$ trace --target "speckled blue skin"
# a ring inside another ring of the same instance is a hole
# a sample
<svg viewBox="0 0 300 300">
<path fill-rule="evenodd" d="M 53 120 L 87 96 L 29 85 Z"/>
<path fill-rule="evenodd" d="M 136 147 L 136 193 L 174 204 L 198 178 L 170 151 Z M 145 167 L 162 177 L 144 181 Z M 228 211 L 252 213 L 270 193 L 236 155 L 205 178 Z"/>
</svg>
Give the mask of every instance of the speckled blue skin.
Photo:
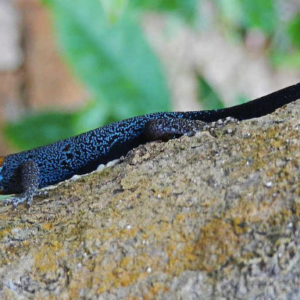
<svg viewBox="0 0 300 300">
<path fill-rule="evenodd" d="M 146 125 L 152 120 L 180 119 L 199 120 L 206 122 L 211 122 L 228 117 L 232 117 L 241 120 L 263 116 L 286 104 L 296 100 L 300 98 L 300 84 L 297 84 L 263 97 L 244 104 L 224 109 L 206 111 L 182 112 L 156 113 L 132 118 L 115 123 L 48 145 L 34 149 L 6 156 L 0 160 L 0 190 L 2 194 L 22 193 L 27 189 L 22 182 L 24 175 L 22 172 L 22 164 L 33 161 L 38 168 L 39 174 L 35 170 L 29 179 L 34 176 L 38 178 L 38 189 L 49 185 L 54 184 L 69 178 L 76 174 L 82 174 L 90 172 L 96 169 L 99 164 L 104 164 L 125 154 L 132 149 L 137 146 L 151 140 L 151 133 L 145 131 Z"/>
</svg>

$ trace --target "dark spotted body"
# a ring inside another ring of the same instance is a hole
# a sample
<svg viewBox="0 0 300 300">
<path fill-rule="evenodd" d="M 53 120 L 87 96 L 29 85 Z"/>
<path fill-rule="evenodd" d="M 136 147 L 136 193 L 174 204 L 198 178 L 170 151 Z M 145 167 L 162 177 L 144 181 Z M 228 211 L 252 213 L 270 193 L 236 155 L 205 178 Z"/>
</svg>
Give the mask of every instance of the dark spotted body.
<svg viewBox="0 0 300 300">
<path fill-rule="evenodd" d="M 40 172 L 39 181 L 39 188 L 54 184 L 69 178 L 76 174 L 78 175 L 88 173 L 96 169 L 99 164 L 104 164 L 125 154 L 132 149 L 148 141 L 144 133 L 145 124 L 149 121 L 154 119 L 175 118 L 182 118 L 186 113 L 157 113 L 125 120 L 99 128 L 65 140 L 30 150 L 6 156 L 2 165 L 2 169 L 0 173 L 0 188 L 3 194 L 18 193 L 23 192 L 23 188 L 20 184 L 21 180 L 20 181 L 18 169 L 24 162 L 33 161 L 37 164 Z M 196 115 L 191 112 L 190 117 Z"/>
<path fill-rule="evenodd" d="M 297 84 L 263 97 L 244 104 L 224 109 L 205 111 L 156 113 L 132 118 L 118 122 L 93 130 L 86 133 L 31 150 L 9 155 L 5 157 L 0 157 L 0 190 L 2 194 L 20 193 L 25 192 L 33 185 L 37 188 L 41 188 L 62 181 L 71 177 L 76 174 L 82 174 L 90 172 L 96 169 L 99 164 L 104 164 L 125 154 L 133 148 L 150 140 L 158 138 L 167 134 L 170 138 L 178 136 L 191 131 L 192 121 L 199 120 L 205 122 L 212 122 L 227 117 L 231 117 L 241 120 L 248 119 L 265 115 L 284 105 L 300 98 L 300 84 Z M 32 172 L 33 176 L 26 176 L 30 178 L 24 181 L 24 163 L 33 162 L 33 168 L 27 164 L 26 172 Z M 152 127 L 147 132 L 147 124 L 154 121 L 160 121 L 160 126 Z M 189 120 L 190 122 L 183 122 L 179 120 Z"/>
</svg>

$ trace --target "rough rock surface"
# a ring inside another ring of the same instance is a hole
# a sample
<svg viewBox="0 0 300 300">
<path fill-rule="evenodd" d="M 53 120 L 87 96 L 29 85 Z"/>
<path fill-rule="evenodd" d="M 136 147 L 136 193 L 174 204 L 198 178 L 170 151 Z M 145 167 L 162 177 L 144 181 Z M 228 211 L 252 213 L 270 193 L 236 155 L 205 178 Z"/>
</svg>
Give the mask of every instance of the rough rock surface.
<svg viewBox="0 0 300 300">
<path fill-rule="evenodd" d="M 164 143 L 156 142 L 141 146 L 114 165 L 74 181 L 68 181 L 51 190 L 47 198 L 36 198 L 30 210 L 20 206 L 15 212 L 9 207 L 0 206 L 0 299 L 9 299 L 212 299 L 216 300 L 231 299 L 300 299 L 300 182 L 300 102 L 298 101 L 266 117 L 229 125 L 217 131 L 217 139 L 204 131 L 191 138 L 185 137 Z"/>
</svg>

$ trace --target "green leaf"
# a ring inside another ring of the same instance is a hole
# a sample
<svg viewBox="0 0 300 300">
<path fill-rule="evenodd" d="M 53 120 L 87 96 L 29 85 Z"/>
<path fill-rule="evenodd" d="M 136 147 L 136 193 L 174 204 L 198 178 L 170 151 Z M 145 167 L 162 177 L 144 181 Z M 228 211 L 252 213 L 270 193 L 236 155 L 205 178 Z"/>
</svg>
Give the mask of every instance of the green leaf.
<svg viewBox="0 0 300 300">
<path fill-rule="evenodd" d="M 105 124 L 115 122 L 116 120 L 109 117 L 105 105 L 93 100 L 88 102 L 85 108 L 77 112 L 70 113 L 50 112 L 45 112 L 27 116 L 16 122 L 8 123 L 4 128 L 5 138 L 9 140 L 17 149 L 24 150 L 34 148 L 44 145 L 76 135 L 83 133 L 95 128 L 105 125 Z"/>
<path fill-rule="evenodd" d="M 237 96 L 237 98 L 233 105 L 238 105 L 251 101 L 251 100 L 248 96 L 241 94 Z"/>
<path fill-rule="evenodd" d="M 211 86 L 203 77 L 197 76 L 199 93 L 200 94 L 199 101 L 202 105 L 203 109 L 208 110 L 219 108 L 224 108 L 224 104 L 219 96 L 213 89 Z"/>
<path fill-rule="evenodd" d="M 293 44 L 298 48 L 300 48 L 300 41 L 299 37 L 300 27 L 300 14 L 297 14 L 290 22 L 290 23 L 288 27 L 288 34 Z"/>
<path fill-rule="evenodd" d="M 289 53 L 285 53 L 275 52 L 273 53 L 271 58 L 272 62 L 275 67 L 283 67 L 298 70 L 300 66 L 300 54 L 297 50 L 295 53 L 291 52 Z"/>
<path fill-rule="evenodd" d="M 74 130 L 74 122 L 76 122 L 76 114 L 60 113 L 44 113 L 36 115 L 29 116 L 17 122 L 13 123 L 7 124 L 4 129 L 4 133 L 5 137 L 9 139 L 12 143 L 15 146 L 19 149 L 24 150 L 33 148 L 51 143 L 80 133 Z"/>
<path fill-rule="evenodd" d="M 276 8 L 276 2 L 272 0 L 233 0 L 229 1 L 225 0 L 214 0 L 221 12 L 221 17 L 223 18 L 230 24 L 241 29 L 257 29 L 269 35 L 273 33 L 276 29 L 278 22 L 279 17 Z"/>
<path fill-rule="evenodd" d="M 218 8 L 220 9 L 222 18 L 224 18 L 229 24 L 233 24 L 235 25 L 239 24 L 241 19 L 243 18 L 243 14 L 242 7 L 240 1 L 241 0 L 230 0 L 232 1 L 224 0 L 215 0 L 216 3 Z"/>
<path fill-rule="evenodd" d="M 93 100 L 88 103 L 85 108 L 78 113 L 76 117 L 76 121 L 74 125 L 75 127 L 75 131 L 78 132 L 85 132 L 92 129 L 102 126 L 106 124 L 111 123 L 118 120 L 113 119 L 113 120 L 109 118 L 108 108 L 106 104 L 107 103 L 102 103 L 93 99 Z"/>
<path fill-rule="evenodd" d="M 103 7 L 106 15 L 107 20 L 112 24 L 115 24 L 120 18 L 124 13 L 127 5 L 128 4 L 128 0 L 99 0 Z"/>
<path fill-rule="evenodd" d="M 118 120 L 131 116 L 169 109 L 169 95 L 159 62 L 146 41 L 140 28 L 128 11 L 114 24 L 108 22 L 99 0 L 47 0 L 48 5 L 53 13 L 57 33 L 64 53 L 76 73 L 88 87 L 98 102 L 105 103 L 110 115 L 114 115 Z"/>
<path fill-rule="evenodd" d="M 141 0 L 131 0 L 130 3 L 131 7 L 140 9 L 141 10 L 152 10 L 164 12 L 174 13 L 180 16 L 184 19 L 188 21 L 194 21 L 197 15 L 197 9 L 198 1 L 196 0 Z"/>
<path fill-rule="evenodd" d="M 277 24 L 278 18 L 276 9 L 275 5 L 275 1 L 271 0 L 240 0 L 243 7 L 243 11 L 244 13 L 243 17 L 246 27 L 250 27 L 259 29 L 263 31 L 268 34 L 271 34 L 275 29 Z"/>
</svg>

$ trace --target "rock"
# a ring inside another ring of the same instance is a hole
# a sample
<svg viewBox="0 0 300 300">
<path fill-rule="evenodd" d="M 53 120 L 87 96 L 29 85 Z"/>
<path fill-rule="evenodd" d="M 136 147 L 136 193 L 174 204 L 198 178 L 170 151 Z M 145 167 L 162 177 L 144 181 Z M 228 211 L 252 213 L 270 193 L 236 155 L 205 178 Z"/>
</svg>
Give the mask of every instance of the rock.
<svg viewBox="0 0 300 300">
<path fill-rule="evenodd" d="M 20 206 L 15 212 L 9 207 L 0 207 L 0 299 L 9 299 L 206 299 L 300 299 L 300 218 L 300 138 L 300 100 L 278 110 L 273 115 L 229 125 L 216 131 L 217 139 L 206 132 L 202 132 L 193 137 L 184 137 L 164 143 L 154 142 L 143 145 L 132 151 L 115 165 L 73 181 L 65 182 L 49 192 L 49 198 L 36 198 L 30 210 Z"/>
</svg>

